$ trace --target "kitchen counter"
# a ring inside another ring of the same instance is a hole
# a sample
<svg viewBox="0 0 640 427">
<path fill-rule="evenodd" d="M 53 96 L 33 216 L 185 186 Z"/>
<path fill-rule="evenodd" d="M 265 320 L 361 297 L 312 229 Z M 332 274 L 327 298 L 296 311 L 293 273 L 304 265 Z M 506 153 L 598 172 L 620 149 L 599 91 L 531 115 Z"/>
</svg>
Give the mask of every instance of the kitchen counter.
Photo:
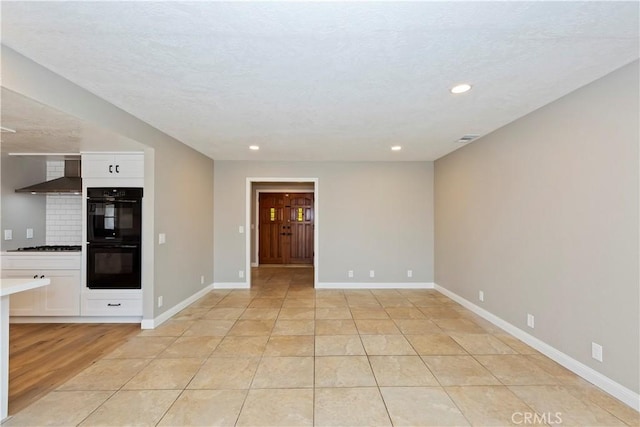
<svg viewBox="0 0 640 427">
<path fill-rule="evenodd" d="M 21 292 L 49 285 L 51 280 L 47 278 L 40 279 L 26 278 L 5 278 L 0 280 L 0 421 L 4 421 L 8 415 L 8 394 L 9 390 L 8 386 L 9 374 L 9 309 L 10 295 Z"/>
</svg>

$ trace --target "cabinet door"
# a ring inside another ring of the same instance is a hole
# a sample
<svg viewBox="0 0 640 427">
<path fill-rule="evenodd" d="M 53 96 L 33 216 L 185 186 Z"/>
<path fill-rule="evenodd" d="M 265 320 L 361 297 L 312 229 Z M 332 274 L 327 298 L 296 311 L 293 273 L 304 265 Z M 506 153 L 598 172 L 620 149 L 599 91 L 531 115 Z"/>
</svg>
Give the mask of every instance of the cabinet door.
<svg viewBox="0 0 640 427">
<path fill-rule="evenodd" d="M 10 316 L 35 316 L 39 314 L 42 288 L 38 288 L 31 290 L 17 293 L 10 296 Z M 30 270 L 4 270 L 2 273 L 3 277 L 12 278 L 32 278 L 37 272 Z"/>
<path fill-rule="evenodd" d="M 122 178 L 144 178 L 144 154 L 135 153 L 133 154 L 116 154 L 114 159 L 115 169 L 115 177 Z"/>
<path fill-rule="evenodd" d="M 41 273 L 47 278 L 51 279 L 51 284 L 41 288 L 42 296 L 42 309 L 39 315 L 46 316 L 80 316 L 80 271 L 76 270 L 48 270 Z"/>
<path fill-rule="evenodd" d="M 108 178 L 116 176 L 115 172 L 114 157 L 113 153 L 107 154 L 86 154 L 82 156 L 82 178 Z"/>
</svg>

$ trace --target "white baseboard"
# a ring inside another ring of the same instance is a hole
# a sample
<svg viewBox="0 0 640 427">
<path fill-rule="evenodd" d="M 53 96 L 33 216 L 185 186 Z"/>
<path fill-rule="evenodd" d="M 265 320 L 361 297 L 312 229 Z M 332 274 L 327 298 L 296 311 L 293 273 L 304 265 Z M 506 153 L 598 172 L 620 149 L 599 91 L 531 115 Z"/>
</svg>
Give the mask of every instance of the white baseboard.
<svg viewBox="0 0 640 427">
<path fill-rule="evenodd" d="M 259 267 L 259 263 L 255 262 L 252 262 L 251 265 L 251 267 Z"/>
<path fill-rule="evenodd" d="M 412 282 L 392 283 L 370 282 L 344 282 L 340 283 L 334 282 L 318 282 L 315 287 L 317 289 L 430 289 L 434 288 L 434 283 L 424 282 Z"/>
<path fill-rule="evenodd" d="M 249 289 L 250 287 L 249 283 L 247 282 L 218 282 L 213 284 L 213 288 L 216 289 Z"/>
<path fill-rule="evenodd" d="M 213 289 L 213 285 L 211 284 L 202 289 L 169 309 L 158 316 L 152 319 L 143 319 L 141 323 L 141 329 L 153 329 L 157 327 L 188 306 L 206 294 Z"/>
<path fill-rule="evenodd" d="M 593 369 L 574 359 L 566 354 L 493 314 L 458 295 L 436 284 L 435 289 L 463 306 L 473 312 L 519 339 L 561 365 L 565 367 L 619 400 L 638 411 L 640 411 L 640 395 Z"/>
<path fill-rule="evenodd" d="M 33 323 L 139 323 L 143 322 L 142 317 L 138 316 L 32 316 L 15 316 L 10 318 L 10 323 L 22 324 Z"/>
</svg>

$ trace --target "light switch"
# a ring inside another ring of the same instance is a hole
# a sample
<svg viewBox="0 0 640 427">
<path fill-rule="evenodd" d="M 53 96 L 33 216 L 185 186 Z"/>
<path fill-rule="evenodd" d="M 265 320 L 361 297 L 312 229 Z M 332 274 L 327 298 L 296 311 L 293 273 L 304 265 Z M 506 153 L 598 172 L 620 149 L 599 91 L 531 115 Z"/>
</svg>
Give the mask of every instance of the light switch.
<svg viewBox="0 0 640 427">
<path fill-rule="evenodd" d="M 27 228 L 26 231 L 26 238 L 29 239 L 33 238 L 33 229 L 31 228 Z"/>
<path fill-rule="evenodd" d="M 12 230 L 10 229 L 5 229 L 4 232 L 4 240 L 12 240 Z"/>
<path fill-rule="evenodd" d="M 244 232 L 244 226 L 239 226 L 238 228 L 238 232 L 241 234 L 245 233 Z"/>
<path fill-rule="evenodd" d="M 159 233 L 158 238 L 158 243 L 161 244 L 165 244 L 166 242 L 166 234 L 164 233 Z"/>
</svg>

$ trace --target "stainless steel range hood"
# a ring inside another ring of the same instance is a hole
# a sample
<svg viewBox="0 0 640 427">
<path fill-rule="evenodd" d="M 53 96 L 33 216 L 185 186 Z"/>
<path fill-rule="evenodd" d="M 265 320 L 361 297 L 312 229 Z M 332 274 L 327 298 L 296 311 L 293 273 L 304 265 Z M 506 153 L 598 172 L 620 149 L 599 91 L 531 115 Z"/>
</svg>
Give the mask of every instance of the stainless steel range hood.
<svg viewBox="0 0 640 427">
<path fill-rule="evenodd" d="M 47 194 L 55 193 L 56 194 L 80 194 L 82 191 L 82 180 L 80 176 L 81 166 L 80 160 L 65 160 L 64 175 L 63 177 L 25 187 L 15 190 L 16 193 Z"/>
</svg>

